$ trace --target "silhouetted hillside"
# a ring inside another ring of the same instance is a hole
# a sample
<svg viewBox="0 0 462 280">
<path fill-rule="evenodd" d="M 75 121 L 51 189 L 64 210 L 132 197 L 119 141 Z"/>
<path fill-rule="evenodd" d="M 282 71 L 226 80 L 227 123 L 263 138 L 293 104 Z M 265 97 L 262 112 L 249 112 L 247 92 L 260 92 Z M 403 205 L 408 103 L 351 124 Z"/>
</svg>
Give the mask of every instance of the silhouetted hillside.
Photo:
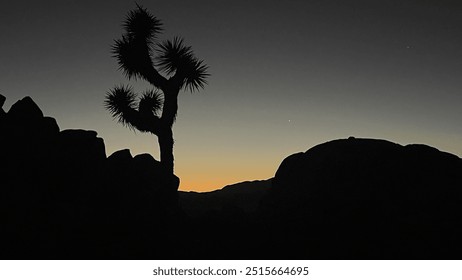
<svg viewBox="0 0 462 280">
<path fill-rule="evenodd" d="M 209 192 L 200 193 L 191 191 L 187 192 L 179 191 L 179 202 L 181 207 L 187 215 L 197 218 L 206 215 L 213 215 L 213 213 L 236 209 L 251 214 L 255 214 L 259 206 L 260 201 L 268 191 L 271 185 L 271 179 L 267 180 L 247 182 L 243 182 L 226 186 L 221 189 Z"/>
</svg>

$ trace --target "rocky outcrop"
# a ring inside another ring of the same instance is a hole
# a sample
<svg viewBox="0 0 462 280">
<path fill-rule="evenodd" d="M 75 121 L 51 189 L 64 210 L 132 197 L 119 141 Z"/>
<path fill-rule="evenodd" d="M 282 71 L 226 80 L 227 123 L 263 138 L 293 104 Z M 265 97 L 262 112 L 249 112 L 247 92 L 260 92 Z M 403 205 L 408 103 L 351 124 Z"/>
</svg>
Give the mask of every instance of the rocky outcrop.
<svg viewBox="0 0 462 280">
<path fill-rule="evenodd" d="M 293 248 L 287 253 L 296 256 L 333 259 L 354 258 L 389 258 L 393 259 L 412 258 L 461 258 L 459 248 L 462 231 L 462 160 L 456 156 L 424 145 L 413 145 L 403 146 L 383 140 L 349 138 L 321 144 L 305 152 L 289 156 L 282 162 L 275 176 L 269 199 L 265 201 L 265 212 L 274 223 L 292 227 L 291 231 L 275 235 L 269 239 L 283 248 Z"/>
<path fill-rule="evenodd" d="M 45 116 L 35 102 L 30 97 L 26 97 L 11 106 L 10 111 L 0 114 L 0 158 L 2 165 L 0 176 L 2 183 L 0 190 L 0 205 L 2 225 L 0 257 L 8 259 L 106 258 L 152 258 L 165 252 L 171 242 L 162 242 L 155 247 L 152 240 L 168 240 L 174 228 L 171 220 L 177 219 L 176 189 L 165 187 L 166 176 L 160 167 L 160 163 L 148 154 L 132 157 L 128 150 L 119 151 L 107 158 L 103 139 L 97 136 L 97 132 L 79 129 L 60 130 L 55 119 Z M 5 98 L 0 95 L 0 104 L 4 104 Z"/>
<path fill-rule="evenodd" d="M 4 96 L 0 94 L 0 117 L 1 117 L 5 114 L 5 110 L 4 112 L 3 106 L 6 100 L 6 96 L 5 98 Z"/>
<path fill-rule="evenodd" d="M 33 100 L 29 97 L 26 97 L 20 100 L 13 104 L 8 112 L 8 117 L 12 119 L 23 123 L 32 122 L 38 121 L 39 119 L 43 118 L 43 114 L 41 110 Z"/>
</svg>

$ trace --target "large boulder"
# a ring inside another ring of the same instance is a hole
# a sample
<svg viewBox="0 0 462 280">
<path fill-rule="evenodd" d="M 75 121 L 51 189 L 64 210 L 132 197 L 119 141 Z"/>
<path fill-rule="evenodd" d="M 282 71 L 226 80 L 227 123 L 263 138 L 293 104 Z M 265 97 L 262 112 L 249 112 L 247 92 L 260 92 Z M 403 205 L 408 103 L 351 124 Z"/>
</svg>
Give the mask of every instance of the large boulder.
<svg viewBox="0 0 462 280">
<path fill-rule="evenodd" d="M 319 145 L 303 153 L 291 155 L 282 162 L 275 176 L 269 197 L 265 202 L 265 210 L 271 213 L 269 217 L 276 224 L 283 224 L 292 230 L 272 237 L 274 242 L 279 243 L 280 248 L 298 248 L 287 252 L 296 256 L 325 258 L 460 258 L 453 244 L 462 245 L 459 237 L 462 232 L 462 160 L 456 156 L 424 145 L 413 145 L 403 146 L 383 140 L 350 138 L 333 141 Z"/>
<path fill-rule="evenodd" d="M 167 173 L 160 162 L 156 160 L 149 154 L 141 154 L 134 157 L 134 165 L 138 172 L 137 173 L 138 178 L 137 179 L 140 185 L 143 185 L 143 182 L 147 182 L 150 189 L 154 186 L 159 192 L 167 194 L 174 194 L 176 195 L 180 182 L 179 178 L 176 175 Z"/>
<path fill-rule="evenodd" d="M 49 164 L 56 146 L 56 142 L 59 130 L 56 120 L 50 117 L 44 117 L 42 111 L 30 97 L 25 97 L 12 105 L 9 111 L 1 117 L 0 126 L 0 148 L 1 146 L 0 154 L 5 164 L 5 171 L 4 176 L 14 184 L 18 184 L 29 185 L 29 182 L 41 180 L 47 170 L 51 169 Z M 0 102 L 3 106 L 6 97 L 1 96 Z"/>
<path fill-rule="evenodd" d="M 33 100 L 28 96 L 27 96 L 13 104 L 8 112 L 9 117 L 15 120 L 23 122 L 27 122 L 39 120 L 44 116 L 41 110 Z"/>
<path fill-rule="evenodd" d="M 117 151 L 112 154 L 108 157 L 108 162 L 115 165 L 121 165 L 130 162 L 133 158 L 133 156 L 131 154 L 129 149 L 124 149 Z"/>
<path fill-rule="evenodd" d="M 65 157 L 71 157 L 75 159 L 75 160 L 80 159 L 88 161 L 97 161 L 104 160 L 106 157 L 105 147 L 103 139 L 98 137 L 96 131 L 77 129 L 68 129 L 60 132 L 59 138 L 60 154 Z"/>
<path fill-rule="evenodd" d="M 342 140 L 336 140 L 316 146 L 304 153 L 297 153 L 286 158 L 281 164 L 276 173 L 273 183 L 273 190 L 290 195 L 295 195 L 302 199 L 306 196 L 313 196 L 328 193 L 332 197 L 337 197 L 343 200 L 353 196 L 364 197 L 364 191 L 372 192 L 385 191 L 389 194 L 391 190 L 401 193 L 406 189 L 412 189 L 422 191 L 429 188 L 435 188 L 438 183 L 443 182 L 445 187 L 456 186 L 461 177 L 459 173 L 462 161 L 457 156 L 423 145 L 413 145 L 403 146 L 383 140 L 350 138 Z"/>
<path fill-rule="evenodd" d="M 39 146 L 44 144 L 44 142 L 48 142 L 53 138 L 57 137 L 59 130 L 58 124 L 54 118 L 44 116 L 41 110 L 31 98 L 27 96 L 13 104 L 8 112 L 3 115 L 3 120 L 0 125 L 0 129 L 3 135 L 3 141 L 13 145 L 17 144 L 21 146 L 26 146 L 36 150 L 38 145 Z M 5 102 L 5 97 L 1 96 L 0 100 L 1 106 Z"/>
<path fill-rule="evenodd" d="M 149 154 L 140 154 L 133 157 L 128 149 L 117 151 L 108 157 L 107 162 L 108 176 L 112 178 L 116 178 L 119 184 L 126 185 L 134 185 L 140 188 L 144 188 L 153 191 L 169 193 L 167 192 L 176 192 L 179 185 L 179 178 L 173 174 L 173 186 L 168 187 L 167 183 L 170 179 L 163 169 L 160 162 Z"/>
</svg>

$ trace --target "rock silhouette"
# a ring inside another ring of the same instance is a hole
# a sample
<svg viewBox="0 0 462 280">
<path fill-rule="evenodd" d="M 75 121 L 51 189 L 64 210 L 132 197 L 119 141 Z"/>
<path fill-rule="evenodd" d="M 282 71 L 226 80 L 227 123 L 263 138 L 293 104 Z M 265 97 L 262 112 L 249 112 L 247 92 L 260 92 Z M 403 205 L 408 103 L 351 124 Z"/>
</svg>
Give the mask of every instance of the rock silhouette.
<svg viewBox="0 0 462 280">
<path fill-rule="evenodd" d="M 292 231 L 269 238 L 278 244 L 282 237 L 287 243 L 279 245 L 280 250 L 285 251 L 286 256 L 329 259 L 359 258 L 388 259 L 404 259 L 460 258 L 460 236 L 462 228 L 461 212 L 462 192 L 462 160 L 455 156 L 424 145 L 413 145 L 403 146 L 382 140 L 348 138 L 319 145 L 305 152 L 289 156 L 282 162 L 276 173 L 271 191 L 265 207 L 273 221 L 293 227 Z"/>
<path fill-rule="evenodd" d="M 60 130 L 55 119 L 45 116 L 30 97 L 25 97 L 0 115 L 0 181 L 0 219 L 2 227 L 0 234 L 0 258 L 5 259 L 286 259 L 460 259 L 462 224 L 462 160 L 456 156 L 425 145 L 400 145 L 383 140 L 350 138 L 331 141 L 314 147 L 305 152 L 292 155 L 283 160 L 274 177 L 265 181 L 245 182 L 207 193 L 184 193 L 171 186 L 171 174 L 165 172 L 160 163 L 149 154 L 133 155 L 126 149 L 115 152 L 107 157 L 103 140 L 93 131 L 76 129 Z M 5 98 L 0 95 L 0 103 L 4 104 Z M 175 184 L 179 184 L 179 178 L 175 176 Z"/>
<path fill-rule="evenodd" d="M 77 129 L 60 131 L 55 119 L 44 116 L 40 109 L 30 97 L 26 97 L 11 106 L 8 112 L 0 116 L 0 129 L 1 133 L 0 148 L 2 165 L 1 176 L 2 184 L 0 200 L 3 225 L 0 256 L 5 259 L 34 259 L 153 258 L 157 256 L 168 256 L 168 242 L 163 242 L 172 239 L 176 236 L 173 219 L 179 220 L 176 189 L 162 184 L 170 177 L 162 172 L 158 162 L 149 155 L 131 156 L 128 150 L 119 151 L 107 158 L 103 139 L 97 137 L 97 132 Z"/>
</svg>

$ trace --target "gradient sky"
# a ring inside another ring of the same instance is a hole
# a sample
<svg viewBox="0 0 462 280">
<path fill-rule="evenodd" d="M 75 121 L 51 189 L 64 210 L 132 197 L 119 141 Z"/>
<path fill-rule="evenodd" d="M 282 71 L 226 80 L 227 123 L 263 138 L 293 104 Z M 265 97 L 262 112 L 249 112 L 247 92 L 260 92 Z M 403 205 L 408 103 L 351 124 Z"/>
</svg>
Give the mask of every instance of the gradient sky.
<svg viewBox="0 0 462 280">
<path fill-rule="evenodd" d="M 178 118 L 174 126 L 176 174 L 181 177 L 181 190 L 207 191 L 245 180 L 267 179 L 273 176 L 281 161 L 290 154 L 306 150 L 320 143 L 349 136 L 386 139 L 400 144 L 423 143 L 462 157 L 462 1 L 376 1 L 372 0 L 362 1 L 145 1 L 137 1 L 163 21 L 165 30 L 162 39 L 170 39 L 179 34 L 210 67 L 209 85 L 201 93 L 180 93 Z M 76 128 L 95 130 L 105 141 L 107 155 L 124 148 L 129 148 L 133 154 L 148 153 L 159 159 L 157 139 L 153 135 L 136 133 L 116 123 L 103 107 L 104 95 L 113 85 L 130 84 L 141 90 L 150 88 L 149 84 L 127 80 L 117 68 L 116 60 L 110 55 L 110 44 L 122 34 L 121 23 L 127 12 L 135 7 L 134 1 L 48 1 L 19 1 L 4 2 L 0 11 L 0 93 L 8 97 L 4 109 L 25 96 L 31 96 L 41 108 L 45 115 L 55 117 L 61 129 Z"/>
</svg>

